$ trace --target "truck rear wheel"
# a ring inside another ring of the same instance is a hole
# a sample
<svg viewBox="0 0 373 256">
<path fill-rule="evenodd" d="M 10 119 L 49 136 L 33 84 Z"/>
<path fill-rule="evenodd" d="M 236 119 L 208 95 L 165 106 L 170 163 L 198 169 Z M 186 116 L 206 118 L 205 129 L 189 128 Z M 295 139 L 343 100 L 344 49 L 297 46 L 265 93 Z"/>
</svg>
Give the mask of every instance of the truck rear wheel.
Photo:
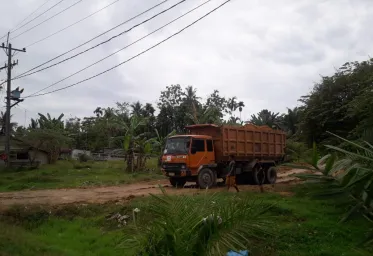
<svg viewBox="0 0 373 256">
<path fill-rule="evenodd" d="M 253 182 L 254 180 L 255 185 L 263 185 L 265 183 L 266 175 L 263 168 L 262 168 L 258 165 L 256 165 L 253 170 L 252 172 L 253 178 Z"/>
<path fill-rule="evenodd" d="M 186 180 L 182 178 L 171 178 L 169 179 L 172 186 L 175 187 L 181 188 L 184 187 L 184 186 L 186 182 Z"/>
<path fill-rule="evenodd" d="M 267 184 L 275 184 L 277 179 L 277 169 L 273 166 L 269 168 L 266 171 L 266 178 L 265 180 Z"/>
<path fill-rule="evenodd" d="M 203 189 L 208 188 L 210 188 L 216 186 L 217 180 L 217 176 L 215 172 L 208 168 L 203 168 L 205 169 L 200 170 L 198 176 L 197 183 L 199 187 Z"/>
</svg>

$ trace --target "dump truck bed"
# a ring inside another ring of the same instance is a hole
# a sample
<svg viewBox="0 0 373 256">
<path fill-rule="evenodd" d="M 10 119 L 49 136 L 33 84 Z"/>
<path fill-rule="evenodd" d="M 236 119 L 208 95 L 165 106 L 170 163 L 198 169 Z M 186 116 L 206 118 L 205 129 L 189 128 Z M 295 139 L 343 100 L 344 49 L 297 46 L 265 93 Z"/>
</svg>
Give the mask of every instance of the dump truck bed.
<svg viewBox="0 0 373 256">
<path fill-rule="evenodd" d="M 217 162 L 223 162 L 228 160 L 229 155 L 234 155 L 237 161 L 251 161 L 252 159 L 269 160 L 280 161 L 285 154 L 286 135 L 283 131 L 271 129 L 267 126 L 257 126 L 249 124 L 242 126 L 228 126 L 226 125 L 220 126 L 209 124 L 200 124 L 198 125 L 192 125 L 186 127 L 190 135 L 207 135 L 212 137 L 214 141 L 215 157 Z"/>
</svg>

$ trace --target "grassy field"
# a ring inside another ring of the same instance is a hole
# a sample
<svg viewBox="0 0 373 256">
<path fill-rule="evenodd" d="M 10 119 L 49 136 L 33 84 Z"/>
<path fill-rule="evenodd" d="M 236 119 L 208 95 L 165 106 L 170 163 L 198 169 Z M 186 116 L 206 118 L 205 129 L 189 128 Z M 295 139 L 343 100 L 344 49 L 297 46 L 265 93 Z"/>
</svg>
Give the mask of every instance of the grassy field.
<svg viewBox="0 0 373 256">
<path fill-rule="evenodd" d="M 127 173 L 124 171 L 125 165 L 123 162 L 112 161 L 100 162 L 90 162 L 84 163 L 65 161 L 59 161 L 53 165 L 46 165 L 34 170 L 23 169 L 15 170 L 4 170 L 0 171 L 0 192 L 30 189 L 70 188 L 96 186 L 126 184 L 141 181 L 148 181 L 154 179 L 159 179 L 164 178 L 157 167 L 157 159 L 153 158 L 147 162 L 147 168 L 151 171 L 146 171 L 134 173 Z"/>
<path fill-rule="evenodd" d="M 155 203 L 153 198 L 147 197 L 123 204 L 89 205 L 78 205 L 52 209 L 40 208 L 29 209 L 21 208 L 14 208 L 0 216 L 0 224 L 2 232 L 0 232 L 0 255 L 134 255 L 134 249 L 124 248 L 122 242 L 131 237 L 133 224 L 119 228 L 117 222 L 106 218 L 107 214 L 118 213 L 132 215 L 132 209 L 137 207 L 141 210 L 139 214 L 145 218 L 138 225 L 146 226 L 151 225 L 155 220 L 148 213 L 147 209 Z M 368 226 L 366 221 L 358 217 L 344 224 L 337 224 L 346 209 L 330 201 L 316 201 L 300 195 L 290 196 L 282 196 L 278 194 L 245 192 L 238 195 L 234 193 L 219 193 L 217 204 L 222 203 L 235 197 L 259 199 L 263 204 L 274 205 L 268 214 L 275 236 L 267 237 L 265 241 L 258 243 L 255 248 L 251 248 L 253 255 L 325 255 L 372 255 L 373 251 L 367 252 L 357 252 L 354 247 L 363 240 Z M 194 196 L 195 200 L 205 200 L 203 195 Z"/>
</svg>

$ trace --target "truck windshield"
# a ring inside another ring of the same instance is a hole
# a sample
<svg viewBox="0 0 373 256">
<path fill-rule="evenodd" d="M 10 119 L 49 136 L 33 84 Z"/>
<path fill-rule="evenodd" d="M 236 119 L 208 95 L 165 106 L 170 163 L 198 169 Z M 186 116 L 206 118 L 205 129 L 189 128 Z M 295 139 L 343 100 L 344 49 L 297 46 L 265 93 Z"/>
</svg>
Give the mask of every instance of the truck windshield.
<svg viewBox="0 0 373 256">
<path fill-rule="evenodd" d="M 182 137 L 178 138 L 170 138 L 167 140 L 166 147 L 165 146 L 164 154 L 187 154 L 189 150 L 190 144 L 190 138 L 186 137 L 180 138 Z"/>
</svg>

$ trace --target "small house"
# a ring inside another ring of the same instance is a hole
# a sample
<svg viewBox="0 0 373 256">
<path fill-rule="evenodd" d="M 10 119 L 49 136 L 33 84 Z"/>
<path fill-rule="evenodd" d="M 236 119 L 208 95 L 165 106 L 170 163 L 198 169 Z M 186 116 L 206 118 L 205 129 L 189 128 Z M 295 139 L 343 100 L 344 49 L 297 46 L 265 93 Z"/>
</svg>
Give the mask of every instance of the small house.
<svg viewBox="0 0 373 256">
<path fill-rule="evenodd" d="M 14 163 L 27 163 L 27 162 L 31 164 L 36 163 L 39 165 L 43 165 L 48 163 L 48 152 L 38 149 L 33 148 L 26 144 L 20 140 L 13 138 L 11 138 L 10 145 L 10 153 L 9 160 Z M 6 153 L 5 152 L 5 136 L 0 136 L 0 154 Z M 2 160 L 0 160 L 0 166 L 4 166 L 5 162 Z"/>
</svg>

